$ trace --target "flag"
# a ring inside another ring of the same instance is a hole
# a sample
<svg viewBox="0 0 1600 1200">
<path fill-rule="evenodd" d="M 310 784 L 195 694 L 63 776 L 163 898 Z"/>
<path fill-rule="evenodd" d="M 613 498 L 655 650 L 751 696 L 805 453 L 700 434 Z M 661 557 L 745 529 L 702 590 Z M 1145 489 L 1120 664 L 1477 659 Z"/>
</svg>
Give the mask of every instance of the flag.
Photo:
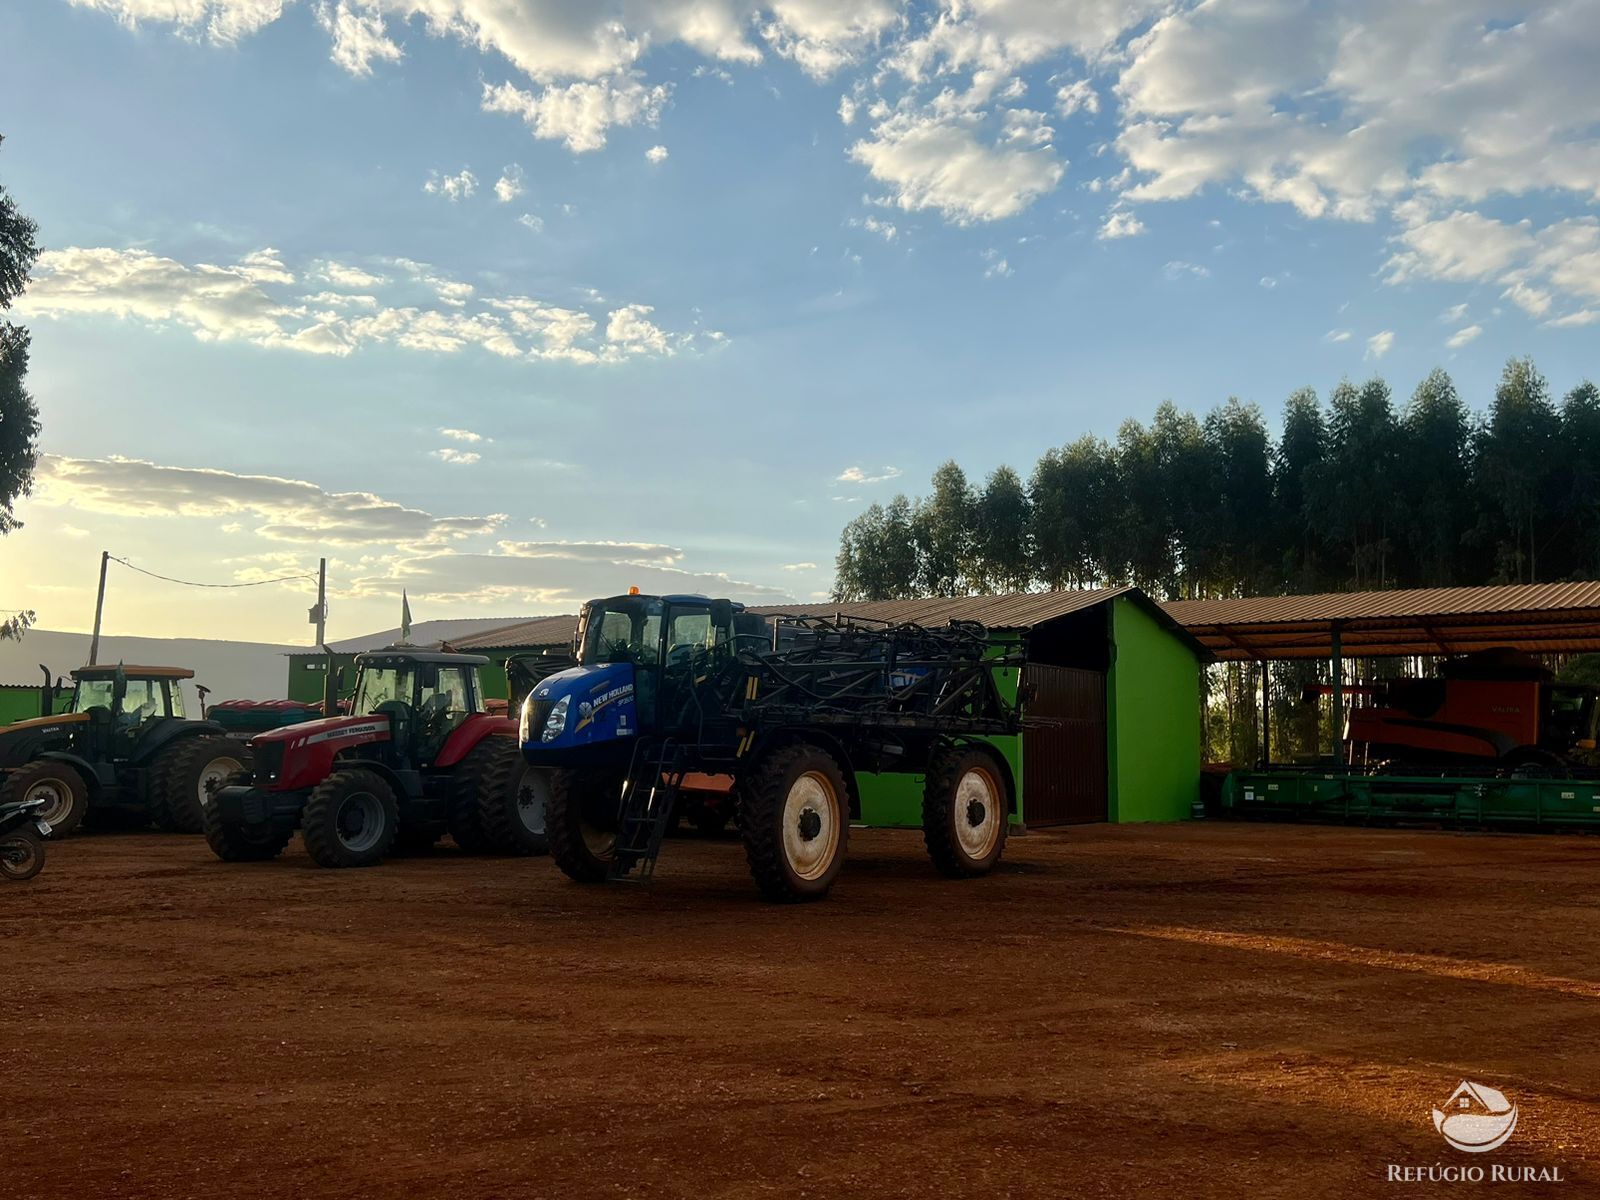
<svg viewBox="0 0 1600 1200">
<path fill-rule="evenodd" d="M 402 614 L 400 632 L 402 643 L 407 642 L 411 634 L 412 620 L 407 596 L 403 588 L 402 599 Z"/>
</svg>

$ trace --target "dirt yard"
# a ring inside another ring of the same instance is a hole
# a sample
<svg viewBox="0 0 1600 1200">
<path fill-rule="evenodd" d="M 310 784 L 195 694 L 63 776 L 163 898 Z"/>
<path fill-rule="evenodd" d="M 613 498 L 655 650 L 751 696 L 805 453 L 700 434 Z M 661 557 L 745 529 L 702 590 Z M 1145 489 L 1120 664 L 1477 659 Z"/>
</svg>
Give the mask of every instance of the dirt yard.
<svg viewBox="0 0 1600 1200">
<path fill-rule="evenodd" d="M 1387 1182 L 1388 1167 L 1558 1168 L 1564 1183 L 1517 1185 L 1516 1194 L 1596 1195 L 1600 1174 L 1600 839 L 1199 824 L 1168 827 L 1087 827 L 1014 839 L 999 875 L 958 884 L 934 877 L 915 833 L 854 830 L 847 872 L 827 903 L 777 908 L 757 901 L 736 840 L 670 842 L 654 889 L 573 886 L 546 860 L 473 860 L 449 850 L 364 871 L 317 871 L 297 847 L 271 865 L 224 866 L 197 839 L 132 833 L 58 843 L 37 881 L 0 887 L 7 983 L 0 1004 L 2 1193 L 18 1197 L 786 1197 L 1353 1196 L 1439 1192 L 1442 1184 Z M 1464 1154 L 1447 1147 L 1430 1116 L 1464 1078 L 1500 1089 L 1520 1107 L 1515 1135 L 1493 1154 Z"/>
</svg>

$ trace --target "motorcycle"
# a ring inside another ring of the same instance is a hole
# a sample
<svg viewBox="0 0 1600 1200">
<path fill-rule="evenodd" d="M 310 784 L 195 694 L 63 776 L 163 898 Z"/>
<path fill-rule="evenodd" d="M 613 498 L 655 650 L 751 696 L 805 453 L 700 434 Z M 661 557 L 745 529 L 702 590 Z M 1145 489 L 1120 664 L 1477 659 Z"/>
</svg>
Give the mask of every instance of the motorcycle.
<svg viewBox="0 0 1600 1200">
<path fill-rule="evenodd" d="M 45 862 L 45 848 L 43 839 L 51 835 L 51 826 L 36 814 L 50 805 L 49 798 L 16 803 L 0 805 L 0 876 L 8 880 L 27 880 L 38 874 Z"/>
</svg>

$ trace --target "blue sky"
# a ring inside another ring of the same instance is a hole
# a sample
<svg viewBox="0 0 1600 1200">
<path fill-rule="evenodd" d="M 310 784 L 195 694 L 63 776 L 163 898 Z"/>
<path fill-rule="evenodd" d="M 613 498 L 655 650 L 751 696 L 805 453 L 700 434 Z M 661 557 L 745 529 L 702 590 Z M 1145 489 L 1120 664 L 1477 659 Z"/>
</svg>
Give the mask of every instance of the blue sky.
<svg viewBox="0 0 1600 1200">
<path fill-rule="evenodd" d="M 338 0 L 28 0 L 0 11 L 0 178 L 40 226 L 47 253 L 18 315 L 31 327 L 46 458 L 21 531 L 0 544 L 0 607 L 29 605 L 54 629 L 87 625 L 99 548 L 185 579 L 246 582 L 332 562 L 335 635 L 392 624 L 403 586 L 418 618 L 570 611 L 585 598 L 630 586 L 806 600 L 828 589 L 839 527 L 868 503 L 921 487 L 934 466 L 953 455 L 977 478 L 1004 461 L 1026 472 L 1042 450 L 1174 402 L 1201 411 L 1235 394 L 1276 415 L 1289 390 L 1382 372 L 1402 397 L 1436 364 L 1482 407 L 1507 356 L 1531 352 L 1561 391 L 1593 370 L 1600 311 L 1599 3 L 1154 3 L 1147 0 L 658 0 Z M 303 641 L 305 595 L 286 586 L 204 596 L 119 573 L 107 622 L 116 631 Z"/>
</svg>

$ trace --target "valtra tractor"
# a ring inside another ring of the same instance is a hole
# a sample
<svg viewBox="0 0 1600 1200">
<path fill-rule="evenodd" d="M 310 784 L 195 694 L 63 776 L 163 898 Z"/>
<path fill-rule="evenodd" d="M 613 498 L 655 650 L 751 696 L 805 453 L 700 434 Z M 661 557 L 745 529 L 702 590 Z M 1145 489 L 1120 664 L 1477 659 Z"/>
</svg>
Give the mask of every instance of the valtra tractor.
<svg viewBox="0 0 1600 1200">
<path fill-rule="evenodd" d="M 631 594 L 587 603 L 575 639 L 576 666 L 541 679 L 522 706 L 519 738 L 528 763 L 551 769 L 546 819 L 551 854 L 575 881 L 649 880 L 687 778 L 710 775 L 725 780 L 752 874 L 763 896 L 782 902 L 825 897 L 841 871 L 851 819 L 860 816 L 859 771 L 924 775 L 923 825 L 927 849 L 939 871 L 953 877 L 985 874 L 1000 860 L 1015 802 L 1015 783 L 1005 758 L 982 738 L 1017 733 L 1022 718 L 997 686 L 997 675 L 1020 664 L 993 652 L 984 627 L 968 623 L 935 629 L 834 618 L 761 617 L 726 599 Z"/>
<path fill-rule="evenodd" d="M 260 861 L 278 856 L 299 828 L 309 855 L 321 867 L 373 866 L 397 849 L 426 849 L 448 831 L 464 851 L 528 854 L 543 852 L 545 776 L 527 765 L 517 748 L 515 722 L 484 713 L 476 676 L 488 660 L 479 656 L 394 648 L 359 655 L 355 689 L 349 712 L 258 734 L 251 741 L 252 771 L 219 790 L 205 812 L 205 834 L 214 852 L 225 861 Z M 337 688 L 330 657 L 329 695 Z"/>
<path fill-rule="evenodd" d="M 1473 766 L 1536 774 L 1563 773 L 1594 760 L 1600 717 L 1600 690 L 1586 685 L 1557 684 L 1552 673 L 1534 658 L 1502 648 L 1444 661 L 1436 678 L 1391 680 L 1366 689 L 1372 701 L 1349 709 L 1345 740 L 1351 765 L 1390 770 L 1423 767 L 1443 768 Z"/>
<path fill-rule="evenodd" d="M 223 782 L 249 765 L 248 748 L 216 722 L 186 719 L 180 683 L 194 674 L 183 667 L 89 666 L 73 672 L 74 686 L 68 712 L 55 714 L 55 689 L 47 682 L 42 691 L 41 717 L 0 728 L 0 803 L 47 800 L 39 815 L 59 837 L 77 830 L 90 810 L 122 810 L 142 814 L 161 828 L 181 832 L 200 832 L 205 801 Z"/>
</svg>

